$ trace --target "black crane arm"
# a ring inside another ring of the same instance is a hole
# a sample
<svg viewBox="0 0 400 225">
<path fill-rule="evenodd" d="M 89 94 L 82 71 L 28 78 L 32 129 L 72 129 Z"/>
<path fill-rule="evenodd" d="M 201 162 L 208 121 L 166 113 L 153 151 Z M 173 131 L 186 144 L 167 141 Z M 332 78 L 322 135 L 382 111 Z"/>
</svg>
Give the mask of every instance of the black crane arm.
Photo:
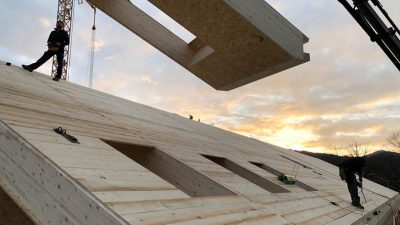
<svg viewBox="0 0 400 225">
<path fill-rule="evenodd" d="M 398 69 L 400 72 L 400 40 L 398 36 L 400 32 L 398 28 L 383 8 L 381 3 L 377 0 L 353 0 L 353 6 L 351 6 L 347 0 L 338 0 L 347 10 L 359 24 L 369 36 L 372 41 L 377 43 Z M 375 10 L 370 3 L 370 1 L 377 7 L 389 22 L 392 27 L 388 28 Z"/>
</svg>

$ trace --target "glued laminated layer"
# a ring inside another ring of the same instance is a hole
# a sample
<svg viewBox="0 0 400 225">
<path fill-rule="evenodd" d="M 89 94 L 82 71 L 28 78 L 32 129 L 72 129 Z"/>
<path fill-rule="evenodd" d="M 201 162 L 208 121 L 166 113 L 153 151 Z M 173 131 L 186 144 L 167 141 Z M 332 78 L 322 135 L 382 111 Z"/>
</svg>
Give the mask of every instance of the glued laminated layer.
<svg viewBox="0 0 400 225">
<path fill-rule="evenodd" d="M 197 37 L 193 41 L 187 43 L 153 19 L 129 1 L 123 0 L 89 0 L 92 4 L 155 47 L 208 84 L 218 90 L 230 90 L 247 84 L 306 62 L 310 60 L 309 54 L 304 52 L 303 45 L 309 40 L 306 36 L 263 0 L 149 0 L 153 4 Z"/>
</svg>

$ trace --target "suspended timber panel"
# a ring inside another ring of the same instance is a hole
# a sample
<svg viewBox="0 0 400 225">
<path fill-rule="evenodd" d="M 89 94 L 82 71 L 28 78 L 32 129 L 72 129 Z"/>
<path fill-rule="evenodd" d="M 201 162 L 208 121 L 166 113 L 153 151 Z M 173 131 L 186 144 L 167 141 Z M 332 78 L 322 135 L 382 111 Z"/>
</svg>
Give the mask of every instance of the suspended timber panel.
<svg viewBox="0 0 400 225">
<path fill-rule="evenodd" d="M 306 36 L 263 0 L 149 0 L 153 4 L 197 37 L 192 41 L 187 43 L 142 11 L 130 1 L 122 0 L 89 0 L 92 4 L 155 47 L 208 84 L 218 90 L 230 90 L 250 83 L 309 61 L 310 57 L 308 53 L 304 53 L 303 46 L 309 40 Z"/>
</svg>

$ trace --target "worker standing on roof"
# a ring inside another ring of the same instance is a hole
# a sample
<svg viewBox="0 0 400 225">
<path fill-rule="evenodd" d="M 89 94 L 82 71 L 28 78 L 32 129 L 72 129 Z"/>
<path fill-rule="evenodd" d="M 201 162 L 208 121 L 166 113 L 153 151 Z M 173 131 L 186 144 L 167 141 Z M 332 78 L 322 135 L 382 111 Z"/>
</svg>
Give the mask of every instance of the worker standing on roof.
<svg viewBox="0 0 400 225">
<path fill-rule="evenodd" d="M 359 208 L 364 209 L 360 202 L 360 198 L 358 194 L 358 190 L 357 187 L 358 185 L 361 189 L 362 187 L 362 172 L 363 168 L 365 165 L 366 161 L 365 157 L 353 157 L 351 158 L 346 160 L 342 162 L 339 166 L 339 172 L 341 179 L 346 181 L 351 197 L 352 203 L 352 205 Z M 357 182 L 355 174 L 356 172 L 359 176 L 359 181 Z"/>
<path fill-rule="evenodd" d="M 57 59 L 58 65 L 57 70 L 57 74 L 53 79 L 53 80 L 58 81 L 61 77 L 63 65 L 64 53 L 64 47 L 69 44 L 69 37 L 68 33 L 64 30 L 64 22 L 62 21 L 57 21 L 55 30 L 51 32 L 47 42 L 48 46 L 48 49 L 38 61 L 32 64 L 28 65 L 22 65 L 23 68 L 31 72 L 36 69 L 40 67 L 42 65 L 48 60 L 55 55 L 57 55 Z"/>
</svg>

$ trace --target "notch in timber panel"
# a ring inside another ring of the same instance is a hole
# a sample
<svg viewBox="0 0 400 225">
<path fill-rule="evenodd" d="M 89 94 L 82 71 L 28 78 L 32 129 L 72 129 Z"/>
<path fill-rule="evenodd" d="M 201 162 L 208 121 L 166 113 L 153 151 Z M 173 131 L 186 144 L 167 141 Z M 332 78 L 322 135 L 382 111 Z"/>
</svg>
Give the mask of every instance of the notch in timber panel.
<svg viewBox="0 0 400 225">
<path fill-rule="evenodd" d="M 266 170 L 266 171 L 271 173 L 277 176 L 281 175 L 282 173 L 277 170 L 275 170 L 275 169 L 268 166 L 262 163 L 253 162 L 249 162 L 252 164 L 262 169 Z"/>
<path fill-rule="evenodd" d="M 279 176 L 283 174 L 277 170 L 266 165 L 262 163 L 253 162 L 249 162 L 252 164 L 260 168 L 277 176 Z M 296 180 L 295 186 L 296 185 L 304 190 L 309 191 L 316 191 L 318 190 L 298 180 Z"/>
<path fill-rule="evenodd" d="M 203 174 L 197 171 L 175 158 L 165 152 L 153 147 L 134 145 L 135 144 L 122 143 L 105 140 L 102 140 L 128 157 L 141 165 L 188 195 L 192 197 L 223 196 L 232 195 L 236 195 L 236 194 L 223 186 L 212 180 Z"/>
<path fill-rule="evenodd" d="M 272 193 L 285 193 L 290 192 L 290 191 L 276 184 L 245 168 L 244 168 L 228 159 L 220 157 L 205 155 L 201 155 L 204 157 L 218 164 L 226 169 L 247 180 L 268 191 Z"/>
</svg>

